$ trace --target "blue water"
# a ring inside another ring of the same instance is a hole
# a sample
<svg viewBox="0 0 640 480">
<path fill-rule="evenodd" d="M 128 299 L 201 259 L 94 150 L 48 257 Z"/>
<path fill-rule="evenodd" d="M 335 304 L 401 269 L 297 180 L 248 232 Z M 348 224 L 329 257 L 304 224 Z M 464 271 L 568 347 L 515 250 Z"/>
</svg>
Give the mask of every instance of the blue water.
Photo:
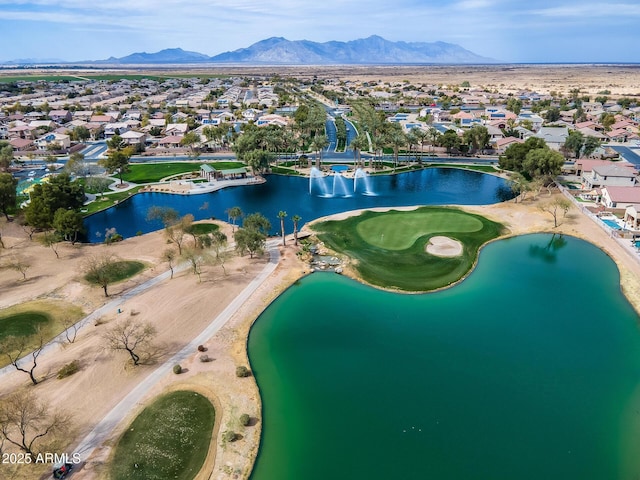
<svg viewBox="0 0 640 480">
<path fill-rule="evenodd" d="M 349 168 L 349 166 L 345 165 L 332 165 L 331 168 L 334 172 L 343 172 L 348 170 Z"/>
<path fill-rule="evenodd" d="M 603 223 L 615 230 L 620 230 L 621 228 L 618 224 L 618 223 L 612 220 L 604 219 L 600 219 Z"/>
<path fill-rule="evenodd" d="M 135 236 L 137 232 L 146 233 L 162 228 L 160 221 L 146 221 L 148 209 L 153 206 L 174 208 L 181 215 L 192 213 L 196 220 L 213 217 L 227 220 L 226 210 L 237 205 L 246 213 L 260 212 L 270 220 L 273 234 L 279 226 L 278 211 L 287 211 L 289 220 L 294 214 L 302 217 L 302 224 L 324 216 L 355 209 L 412 205 L 472 205 L 496 203 L 512 198 L 512 193 L 506 181 L 496 176 L 466 170 L 447 168 L 432 168 L 400 174 L 368 177 L 373 194 L 367 195 L 355 192 L 349 197 L 328 198 L 309 192 L 309 178 L 294 176 L 268 175 L 264 184 L 226 188 L 212 193 L 196 195 L 178 195 L 153 192 L 138 194 L 116 206 L 85 218 L 88 242 L 101 242 L 106 229 L 114 228 L 125 238 Z M 285 222 L 287 232 L 293 232 L 293 222 Z M 350 192 L 354 181 L 345 179 Z"/>
</svg>

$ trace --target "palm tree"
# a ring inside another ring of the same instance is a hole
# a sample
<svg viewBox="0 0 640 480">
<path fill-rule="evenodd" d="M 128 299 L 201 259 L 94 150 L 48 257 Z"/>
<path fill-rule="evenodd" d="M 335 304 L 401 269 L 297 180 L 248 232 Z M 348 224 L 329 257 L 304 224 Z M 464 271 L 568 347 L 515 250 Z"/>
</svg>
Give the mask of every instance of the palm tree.
<svg viewBox="0 0 640 480">
<path fill-rule="evenodd" d="M 281 226 L 281 232 L 283 244 L 283 246 L 286 246 L 286 241 L 284 223 L 284 218 L 288 216 L 287 215 L 286 211 L 279 211 L 278 216 L 280 218 Z"/>
<path fill-rule="evenodd" d="M 323 135 L 315 135 L 312 145 L 313 150 L 317 152 L 316 161 L 316 168 L 321 168 L 322 154 L 322 150 L 329 145 L 329 141 L 326 135 L 322 134 Z"/>
<path fill-rule="evenodd" d="M 354 154 L 354 161 L 358 166 L 362 166 L 362 162 L 360 154 L 362 150 L 368 149 L 369 143 L 366 135 L 360 134 L 354 138 L 351 142 L 348 147 L 349 149 L 353 150 Z"/>
<path fill-rule="evenodd" d="M 303 218 L 296 214 L 292 218 L 292 219 L 294 226 L 294 243 L 296 247 L 298 244 L 298 222 Z"/>
</svg>

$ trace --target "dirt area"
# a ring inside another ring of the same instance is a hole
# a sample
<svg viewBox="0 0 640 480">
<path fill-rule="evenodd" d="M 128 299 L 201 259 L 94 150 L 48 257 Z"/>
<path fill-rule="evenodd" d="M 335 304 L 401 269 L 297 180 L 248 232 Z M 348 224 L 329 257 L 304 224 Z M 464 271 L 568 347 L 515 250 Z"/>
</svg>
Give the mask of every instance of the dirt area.
<svg viewBox="0 0 640 480">
<path fill-rule="evenodd" d="M 193 338 L 230 303 L 264 265 L 266 260 L 233 257 L 226 264 L 227 276 L 218 265 L 205 268 L 201 282 L 187 270 L 128 300 L 118 310 L 107 313 L 97 325 L 90 325 L 80 330 L 76 342 L 58 347 L 42 357 L 36 372 L 42 383 L 35 388 L 39 397 L 53 408 L 60 408 L 72 414 L 72 439 L 63 451 L 72 454 L 74 447 L 120 400 L 161 363 Z M 161 393 L 180 388 L 192 388 L 209 397 L 216 407 L 216 432 L 234 430 L 243 436 L 238 442 L 213 444 L 205 467 L 198 478 L 217 480 L 248 477 L 259 446 L 261 423 L 261 405 L 258 388 L 252 377 L 238 378 L 235 374 L 236 365 L 248 365 L 246 342 L 250 327 L 261 311 L 286 288 L 308 271 L 296 256 L 296 249 L 289 240 L 287 247 L 280 247 L 281 261 L 274 272 L 216 335 L 204 344 L 211 362 L 201 362 L 197 351 L 182 365 L 186 372 L 180 375 L 168 374 L 146 394 L 145 398 L 112 433 L 108 441 L 94 452 L 85 466 L 73 475 L 78 479 L 105 479 L 105 464 L 118 437 L 139 411 Z M 4 271 L 0 277 L 0 306 L 4 307 L 36 298 L 61 299 L 79 305 L 88 313 L 106 302 L 100 289 L 88 285 L 82 278 L 82 259 L 99 252 L 109 251 L 123 258 L 143 261 L 150 266 L 138 277 L 110 288 L 115 296 L 167 269 L 158 259 L 167 245 L 162 233 L 153 233 L 112 245 L 63 245 L 58 260 L 50 249 L 29 241 L 18 226 L 2 223 L 3 237 L 7 247 L 0 255 L 0 261 L 17 253 L 32 260 L 25 282 L 17 272 Z M 585 238 L 601 248 L 615 260 L 620 270 L 623 291 L 640 312 L 640 262 L 593 222 L 574 207 L 558 228 L 553 228 L 553 218 L 538 208 L 539 204 L 551 200 L 545 192 L 538 199 L 485 206 L 464 206 L 466 210 L 505 224 L 512 235 L 540 232 L 557 232 Z M 115 322 L 132 314 L 138 319 L 151 321 L 159 331 L 149 363 L 133 368 L 124 356 L 105 350 L 101 334 Z M 3 376 L 0 395 L 18 388 L 31 388 L 27 376 L 17 371 Z M 66 379 L 56 380 L 55 374 L 59 368 L 73 360 L 80 360 L 81 371 Z M 45 471 L 20 467 L 12 478 L 36 478 Z M 239 418 L 244 412 L 257 419 L 251 427 L 240 427 Z M 343 218 L 354 213 L 350 212 L 332 218 Z M 230 236 L 230 226 L 222 225 Z"/>
<path fill-rule="evenodd" d="M 553 91 L 567 95 L 574 89 L 579 89 L 581 93 L 594 96 L 600 92 L 607 90 L 611 92 L 608 96 L 613 97 L 640 94 L 640 67 L 636 65 L 577 65 L 573 64 L 535 65 L 470 65 L 392 66 L 278 66 L 277 71 L 272 67 L 237 67 L 221 66 L 208 69 L 195 69 L 189 73 L 220 73 L 242 76 L 252 75 L 267 76 L 276 74 L 310 81 L 314 79 L 360 82 L 397 83 L 409 82 L 415 85 L 459 86 L 464 82 L 469 82 L 471 89 L 480 88 L 507 94 L 527 90 L 545 94 Z M 185 74 L 184 69 L 178 73 Z"/>
</svg>

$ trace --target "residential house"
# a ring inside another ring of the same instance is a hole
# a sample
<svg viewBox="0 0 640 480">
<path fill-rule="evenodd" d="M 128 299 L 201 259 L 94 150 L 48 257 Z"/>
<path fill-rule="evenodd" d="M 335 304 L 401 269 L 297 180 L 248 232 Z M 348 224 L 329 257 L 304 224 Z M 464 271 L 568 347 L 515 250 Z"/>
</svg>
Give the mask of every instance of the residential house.
<svg viewBox="0 0 640 480">
<path fill-rule="evenodd" d="M 181 141 L 183 136 L 170 135 L 162 138 L 158 141 L 158 146 L 164 148 L 179 148 L 181 145 Z"/>
<path fill-rule="evenodd" d="M 171 123 L 165 126 L 164 133 L 165 136 L 176 136 L 181 137 L 185 135 L 188 130 L 188 124 L 184 123 Z"/>
<path fill-rule="evenodd" d="M 602 188 L 602 196 L 601 203 L 608 208 L 613 208 L 620 209 L 629 207 L 633 207 L 637 210 L 640 210 L 640 188 L 629 186 L 608 186 Z"/>
<path fill-rule="evenodd" d="M 123 122 L 115 122 L 111 123 L 104 124 L 104 135 L 105 139 L 111 139 L 115 135 L 121 135 L 126 132 L 130 130 L 129 126 Z"/>
<path fill-rule="evenodd" d="M 73 119 L 71 113 L 67 110 L 51 110 L 48 115 L 51 120 L 57 123 L 62 124 L 67 123 Z"/>
<path fill-rule="evenodd" d="M 122 139 L 127 145 L 134 146 L 144 146 L 147 138 L 147 136 L 145 133 L 133 131 L 127 131 L 119 135 Z"/>
<path fill-rule="evenodd" d="M 592 169 L 591 175 L 587 175 L 583 173 L 582 178 L 583 188 L 590 190 L 594 188 L 602 188 L 608 186 L 623 186 L 630 187 L 634 186 L 638 183 L 637 176 L 637 172 L 628 168 L 622 167 L 615 165 L 609 165 L 607 166 L 597 166 Z"/>
<path fill-rule="evenodd" d="M 511 145 L 518 143 L 524 143 L 524 140 L 514 137 L 505 137 L 495 140 L 495 149 L 497 154 L 500 155 L 504 154 L 505 150 Z"/>
<path fill-rule="evenodd" d="M 22 152 L 34 150 L 36 148 L 33 139 L 14 138 L 8 141 L 13 148 L 17 152 Z"/>
<path fill-rule="evenodd" d="M 39 150 L 48 150 L 52 145 L 56 145 L 59 147 L 58 150 L 65 150 L 69 148 L 71 144 L 70 135 L 55 133 L 51 132 L 44 135 L 36 140 L 35 143 Z"/>
<path fill-rule="evenodd" d="M 554 150 L 559 151 L 564 144 L 568 135 L 568 127 L 565 126 L 561 127 L 550 127 L 542 127 L 533 136 L 538 138 L 542 138 L 546 143 L 548 147 Z"/>
</svg>

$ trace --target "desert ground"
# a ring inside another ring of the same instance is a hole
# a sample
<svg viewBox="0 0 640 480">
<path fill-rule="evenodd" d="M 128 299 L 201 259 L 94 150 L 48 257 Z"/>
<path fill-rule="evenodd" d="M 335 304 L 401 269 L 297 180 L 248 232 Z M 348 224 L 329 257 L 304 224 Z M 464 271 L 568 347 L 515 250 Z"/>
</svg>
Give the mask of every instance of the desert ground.
<svg viewBox="0 0 640 480">
<path fill-rule="evenodd" d="M 565 95 L 578 88 L 582 95 L 594 96 L 603 91 L 610 91 L 609 97 L 640 95 L 640 66 L 619 64 L 498 64 L 494 65 L 480 65 L 378 66 L 369 65 L 355 66 L 264 66 L 256 67 L 219 65 L 203 67 L 197 66 L 150 66 L 146 65 L 105 67 L 105 73 L 116 74 L 143 74 L 167 76 L 175 75 L 226 75 L 244 77 L 255 77 L 278 76 L 310 81 L 317 80 L 335 80 L 348 82 L 409 83 L 415 85 L 440 86 L 460 86 L 464 81 L 469 82 L 471 89 L 486 89 L 506 94 L 529 91 L 547 94 L 553 91 Z M 72 70 L 58 69 L 34 69 L 29 70 L 3 69 L 0 75 L 49 75 L 57 73 L 82 76 L 84 72 L 81 68 Z M 87 69 L 87 75 L 96 71 Z"/>
<path fill-rule="evenodd" d="M 227 274 L 218 266 L 206 266 L 201 283 L 188 269 L 123 303 L 121 307 L 104 315 L 100 320 L 81 329 L 75 343 L 58 345 L 41 357 L 36 373 L 41 383 L 33 388 L 25 374 L 12 371 L 3 375 L 0 394 L 19 388 L 31 388 L 52 408 L 64 410 L 72 415 L 72 431 L 62 451 L 72 453 L 75 446 L 119 401 L 160 364 L 194 337 L 217 316 L 265 265 L 266 258 L 252 259 L 247 256 L 230 258 L 226 264 Z M 248 365 L 246 342 L 250 327 L 262 310 L 281 292 L 308 271 L 307 265 L 299 260 L 290 238 L 286 247 L 280 247 L 281 259 L 277 268 L 221 330 L 205 343 L 211 362 L 201 363 L 197 351 L 182 365 L 186 372 L 180 375 L 168 374 L 148 392 L 136 408 L 128 413 L 106 442 L 94 451 L 84 466 L 73 475 L 79 479 L 105 479 L 105 464 L 118 437 L 139 411 L 161 393 L 179 388 L 195 389 L 210 398 L 216 407 L 216 431 L 234 430 L 242 433 L 242 440 L 226 445 L 219 443 L 212 446 L 206 465 L 198 478 L 215 480 L 225 478 L 247 478 L 259 447 L 261 406 L 258 388 L 253 378 L 236 378 L 235 366 Z M 2 222 L 3 238 L 7 248 L 1 252 L 0 261 L 17 253 L 33 260 L 25 282 L 19 273 L 4 269 L 0 278 L 0 306 L 5 307 L 35 299 L 63 300 L 80 306 L 88 313 L 106 302 L 101 289 L 88 285 L 82 278 L 82 264 L 87 257 L 106 250 L 124 259 L 139 259 L 149 267 L 137 277 L 112 287 L 112 296 L 116 297 L 144 281 L 168 269 L 158 258 L 167 245 L 161 231 L 129 239 L 115 245 L 63 245 L 58 260 L 51 250 L 32 241 L 15 225 Z M 574 206 L 558 228 L 554 228 L 551 216 L 538 208 L 539 204 L 550 200 L 544 192 L 539 199 L 463 208 L 506 224 L 510 236 L 543 231 L 563 233 L 587 239 L 601 248 L 613 258 L 620 270 L 622 289 L 636 309 L 640 312 L 640 262 L 626 249 Z M 159 331 L 152 354 L 144 365 L 133 367 L 122 354 L 115 354 L 105 349 L 101 334 L 114 323 L 133 314 L 139 319 L 151 321 Z M 61 381 L 54 378 L 58 368 L 73 360 L 81 361 L 81 371 Z M 16 469 L 14 478 L 35 478 L 42 472 L 23 467 Z M 238 418 L 243 412 L 259 419 L 255 426 L 239 427 Z M 231 226 L 220 222 L 225 231 L 231 234 Z M 359 212 L 350 212 L 332 217 L 342 218 Z"/>
</svg>

